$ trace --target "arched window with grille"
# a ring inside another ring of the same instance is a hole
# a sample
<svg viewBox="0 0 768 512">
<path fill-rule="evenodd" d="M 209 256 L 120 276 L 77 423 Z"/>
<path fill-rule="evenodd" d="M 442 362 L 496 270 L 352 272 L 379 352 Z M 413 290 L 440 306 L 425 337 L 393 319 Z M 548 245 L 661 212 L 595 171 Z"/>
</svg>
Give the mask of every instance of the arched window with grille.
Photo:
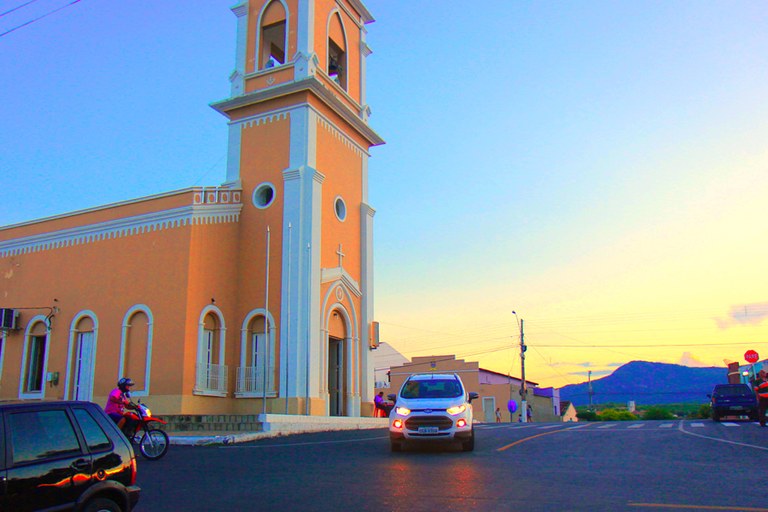
<svg viewBox="0 0 768 512">
<path fill-rule="evenodd" d="M 224 363 L 225 359 L 225 351 L 226 329 L 221 311 L 216 306 L 208 305 L 201 313 L 198 335 L 198 348 L 196 370 L 196 382 L 194 390 L 195 394 L 218 396 L 226 396 L 228 383 L 227 376 L 227 367 Z"/>
<path fill-rule="evenodd" d="M 237 374 L 237 396 L 264 396 L 271 397 L 276 396 L 275 385 L 275 326 L 274 321 L 270 315 L 268 325 L 265 321 L 265 313 L 263 309 L 258 309 L 250 312 L 243 322 L 241 342 L 241 356 Z"/>
</svg>

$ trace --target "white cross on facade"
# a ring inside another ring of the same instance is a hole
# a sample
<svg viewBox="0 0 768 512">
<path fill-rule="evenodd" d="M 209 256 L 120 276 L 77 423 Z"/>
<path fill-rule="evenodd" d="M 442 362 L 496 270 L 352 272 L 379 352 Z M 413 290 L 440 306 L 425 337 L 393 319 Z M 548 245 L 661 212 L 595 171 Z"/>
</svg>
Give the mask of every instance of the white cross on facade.
<svg viewBox="0 0 768 512">
<path fill-rule="evenodd" d="M 340 268 L 343 267 L 343 259 L 345 255 L 342 251 L 342 244 L 339 244 L 339 247 L 336 253 L 339 257 L 339 266 Z"/>
</svg>

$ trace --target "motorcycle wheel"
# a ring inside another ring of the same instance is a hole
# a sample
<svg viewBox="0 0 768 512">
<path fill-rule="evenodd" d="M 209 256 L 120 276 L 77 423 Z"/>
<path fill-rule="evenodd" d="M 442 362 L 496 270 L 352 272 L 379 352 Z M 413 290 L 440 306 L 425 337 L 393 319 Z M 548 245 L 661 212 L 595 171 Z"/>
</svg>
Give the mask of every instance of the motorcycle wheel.
<svg viewBox="0 0 768 512">
<path fill-rule="evenodd" d="M 144 457 L 150 460 L 157 460 L 161 458 L 167 453 L 169 446 L 169 440 L 168 435 L 164 431 L 157 429 L 150 429 L 145 432 L 140 441 L 139 446 L 139 450 Z"/>
</svg>

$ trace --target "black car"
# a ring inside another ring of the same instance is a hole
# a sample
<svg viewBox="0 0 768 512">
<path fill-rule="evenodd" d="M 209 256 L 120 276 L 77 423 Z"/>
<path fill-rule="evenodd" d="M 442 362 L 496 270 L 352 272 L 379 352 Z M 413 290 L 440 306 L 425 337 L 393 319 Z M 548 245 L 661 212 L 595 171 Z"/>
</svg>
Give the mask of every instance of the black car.
<svg viewBox="0 0 768 512">
<path fill-rule="evenodd" d="M 748 416 L 752 421 L 757 420 L 758 414 L 758 406 L 756 396 L 750 387 L 745 384 L 719 384 L 714 387 L 711 395 L 708 395 L 711 399 L 712 420 L 718 421 L 725 416 Z"/>
<path fill-rule="evenodd" d="M 133 448 L 111 419 L 95 403 L 70 401 L 66 402 L 41 402 L 0 405 L 0 511 L 71 510 L 90 512 L 129 512 L 139 500 L 140 489 L 136 484 L 137 465 Z"/>
</svg>

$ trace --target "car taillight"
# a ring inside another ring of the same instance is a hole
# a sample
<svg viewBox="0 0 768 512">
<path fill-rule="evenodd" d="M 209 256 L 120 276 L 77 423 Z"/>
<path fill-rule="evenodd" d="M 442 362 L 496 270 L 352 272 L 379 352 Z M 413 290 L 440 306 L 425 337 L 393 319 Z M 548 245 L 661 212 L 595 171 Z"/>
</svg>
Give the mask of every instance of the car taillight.
<svg viewBox="0 0 768 512">
<path fill-rule="evenodd" d="M 130 485 L 134 485 L 136 484 L 137 472 L 137 465 L 136 456 L 134 455 L 131 459 L 131 476 Z"/>
</svg>

